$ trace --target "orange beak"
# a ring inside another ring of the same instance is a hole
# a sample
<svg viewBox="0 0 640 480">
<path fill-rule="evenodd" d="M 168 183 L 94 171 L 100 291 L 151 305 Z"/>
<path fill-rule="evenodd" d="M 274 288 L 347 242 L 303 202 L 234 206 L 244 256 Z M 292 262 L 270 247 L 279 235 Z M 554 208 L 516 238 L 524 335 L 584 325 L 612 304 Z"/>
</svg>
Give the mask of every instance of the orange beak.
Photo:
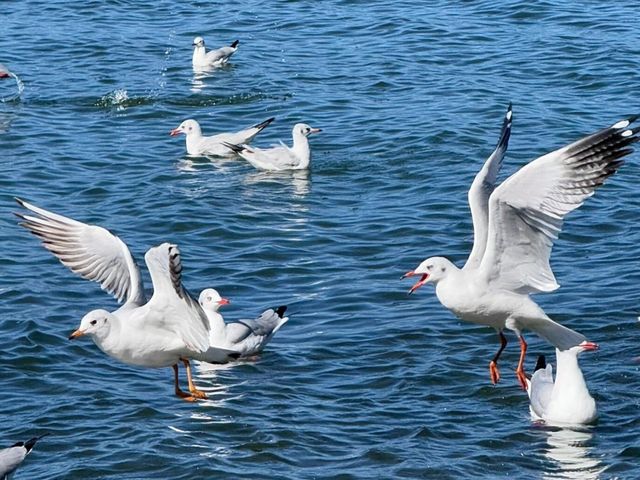
<svg viewBox="0 0 640 480">
<path fill-rule="evenodd" d="M 221 306 L 228 305 L 232 302 L 226 298 L 221 298 L 218 303 L 220 307 Z"/>
<path fill-rule="evenodd" d="M 182 133 L 180 129 L 179 131 L 179 128 L 175 128 L 169 132 L 170 136 L 176 136 Z"/>
<path fill-rule="evenodd" d="M 68 339 L 71 340 L 72 340 L 84 335 L 85 333 L 79 329 L 77 329 L 69 335 Z"/>
</svg>

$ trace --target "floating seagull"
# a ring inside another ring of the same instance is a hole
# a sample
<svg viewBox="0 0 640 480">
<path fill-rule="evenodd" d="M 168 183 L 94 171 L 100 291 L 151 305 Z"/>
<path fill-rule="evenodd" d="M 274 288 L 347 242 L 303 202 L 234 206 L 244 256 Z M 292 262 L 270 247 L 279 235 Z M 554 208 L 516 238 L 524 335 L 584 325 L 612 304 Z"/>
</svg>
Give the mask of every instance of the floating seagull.
<svg viewBox="0 0 640 480">
<path fill-rule="evenodd" d="M 253 320 L 241 320 L 227 324 L 218 310 L 221 306 L 229 304 L 228 299 L 222 298 L 215 289 L 209 288 L 202 291 L 199 297 L 199 303 L 207 315 L 211 326 L 209 344 L 218 346 L 240 352 L 242 357 L 247 357 L 260 353 L 276 332 L 288 321 L 288 317 L 283 317 L 288 306 L 280 306 L 275 309 L 269 309 L 263 312 L 260 316 Z"/>
<path fill-rule="evenodd" d="M 530 411 L 533 419 L 555 424 L 587 424 L 593 422 L 597 417 L 597 410 L 595 401 L 590 394 L 578 363 L 578 356 L 581 352 L 598 350 L 597 344 L 590 342 L 582 342 L 581 344 L 564 351 L 556 349 L 556 359 L 557 369 L 555 383 L 553 377 L 553 369 L 551 364 L 547 364 L 543 355 L 539 356 L 531 381 L 527 380 L 527 390 L 530 400 Z"/>
<path fill-rule="evenodd" d="M 263 122 L 248 128 L 234 133 L 223 133 L 212 136 L 203 136 L 199 124 L 196 120 L 190 119 L 184 121 L 176 128 L 170 131 L 170 136 L 175 136 L 181 134 L 185 134 L 186 138 L 186 147 L 189 155 L 198 156 L 234 156 L 235 152 L 222 144 L 225 142 L 236 144 L 248 143 L 252 141 L 254 137 L 272 122 L 276 119 L 272 117 Z"/>
<path fill-rule="evenodd" d="M 9 69 L 4 65 L 0 63 L 0 79 L 4 78 L 8 78 L 12 77 L 12 75 Z"/>
<path fill-rule="evenodd" d="M 239 356 L 237 352 L 209 346 L 209 323 L 205 312 L 182 285 L 181 278 L 182 269 L 180 251 L 176 245 L 164 243 L 147 251 L 145 259 L 152 281 L 154 292 L 149 302 L 145 296 L 140 271 L 125 242 L 102 227 L 82 223 L 37 207 L 17 198 L 18 203 L 37 216 L 16 214 L 24 221 L 20 224 L 42 239 L 43 246 L 57 257 L 65 266 L 86 279 L 98 282 L 102 287 L 124 305 L 112 313 L 99 308 L 88 313 L 82 318 L 79 328 L 68 337 L 74 339 L 87 334 L 105 354 L 128 364 L 150 368 L 173 367 L 175 394 L 189 402 L 207 396 L 193 385 L 189 358 L 213 363 L 224 363 Z M 178 361 L 185 365 L 190 394 L 183 392 L 178 385 Z"/>
<path fill-rule="evenodd" d="M 32 438 L 26 442 L 18 442 L 11 446 L 11 447 L 0 450 L 0 480 L 8 480 L 10 475 L 13 473 L 24 460 L 31 451 L 37 442 L 47 434 L 41 436 Z"/>
<path fill-rule="evenodd" d="M 239 40 L 235 40 L 230 46 L 226 46 L 213 51 L 206 52 L 204 39 L 198 35 L 193 41 L 194 50 L 192 60 L 193 67 L 197 69 L 204 68 L 221 66 L 227 63 L 232 55 L 236 52 L 238 48 Z"/>
<path fill-rule="evenodd" d="M 238 154 L 256 168 L 260 170 L 273 171 L 298 170 L 308 169 L 311 161 L 311 153 L 309 143 L 307 137 L 312 134 L 321 132 L 322 130 L 318 128 L 313 128 L 306 124 L 296 124 L 292 129 L 293 146 L 289 147 L 283 144 L 269 149 L 252 148 L 247 145 L 240 145 L 224 142 L 223 144 Z"/>
<path fill-rule="evenodd" d="M 468 194 L 474 228 L 474 245 L 465 266 L 460 269 L 444 257 L 429 258 L 405 276 L 421 275 L 421 279 L 410 289 L 410 293 L 427 283 L 434 283 L 439 301 L 461 319 L 495 328 L 499 334 L 501 346 L 489 365 L 491 380 L 495 385 L 500 377 L 497 362 L 508 341 L 501 331 L 506 328 L 515 332 L 520 341 L 521 353 L 516 373 L 521 386 L 526 390 L 526 378 L 523 366 L 527 345 L 521 334 L 522 329 L 530 329 L 563 351 L 586 341 L 584 336 L 551 320 L 531 298 L 531 294 L 554 291 L 559 287 L 549 264 L 551 248 L 561 229 L 565 215 L 579 207 L 611 175 L 623 164 L 621 158 L 631 153 L 630 145 L 638 140 L 638 129 L 627 128 L 637 117 L 626 119 L 533 161 L 512 175 L 494 190 L 495 181 L 508 145 L 512 113 L 509 105 L 498 146 L 475 178 Z"/>
</svg>

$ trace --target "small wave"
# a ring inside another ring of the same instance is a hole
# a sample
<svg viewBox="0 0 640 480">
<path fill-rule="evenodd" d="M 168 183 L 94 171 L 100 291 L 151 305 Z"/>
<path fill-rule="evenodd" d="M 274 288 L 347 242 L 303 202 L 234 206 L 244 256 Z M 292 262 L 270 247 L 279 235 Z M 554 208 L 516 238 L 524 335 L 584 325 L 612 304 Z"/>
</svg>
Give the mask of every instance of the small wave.
<svg viewBox="0 0 640 480">
<path fill-rule="evenodd" d="M 129 107 L 149 104 L 154 102 L 155 98 L 152 96 L 130 97 L 126 89 L 117 89 L 103 96 L 97 100 L 94 105 L 101 108 L 115 109 L 117 111 L 122 111 Z"/>
</svg>

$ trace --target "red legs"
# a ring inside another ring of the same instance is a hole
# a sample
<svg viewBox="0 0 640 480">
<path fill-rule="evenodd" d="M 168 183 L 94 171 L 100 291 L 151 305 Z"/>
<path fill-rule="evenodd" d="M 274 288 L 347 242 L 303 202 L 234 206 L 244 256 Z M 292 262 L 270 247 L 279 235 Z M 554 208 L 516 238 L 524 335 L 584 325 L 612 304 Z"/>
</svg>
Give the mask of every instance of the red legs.
<svg viewBox="0 0 640 480">
<path fill-rule="evenodd" d="M 500 375 L 499 370 L 497 364 L 499 358 L 501 354 L 507 345 L 507 340 L 505 336 L 502 331 L 498 331 L 501 345 L 498 351 L 491 361 L 489 365 L 490 375 L 491 380 L 494 385 L 497 384 L 500 379 Z"/>
<path fill-rule="evenodd" d="M 193 397 L 200 399 L 206 399 L 207 395 L 202 391 L 198 390 L 193 382 L 192 377 L 190 363 L 188 359 L 181 358 L 182 361 L 186 369 L 188 382 L 188 387 Z"/>
<path fill-rule="evenodd" d="M 527 344 L 522 336 L 519 336 L 520 345 L 521 349 L 520 357 L 516 372 L 517 377 L 520 384 L 525 391 L 527 390 L 527 379 L 524 370 L 524 362 L 526 354 L 527 348 Z"/>
<path fill-rule="evenodd" d="M 178 373 L 178 367 L 176 363 L 172 366 L 174 373 L 175 395 L 187 401 L 193 402 L 197 400 L 195 397 L 181 390 L 179 386 Z"/>
</svg>

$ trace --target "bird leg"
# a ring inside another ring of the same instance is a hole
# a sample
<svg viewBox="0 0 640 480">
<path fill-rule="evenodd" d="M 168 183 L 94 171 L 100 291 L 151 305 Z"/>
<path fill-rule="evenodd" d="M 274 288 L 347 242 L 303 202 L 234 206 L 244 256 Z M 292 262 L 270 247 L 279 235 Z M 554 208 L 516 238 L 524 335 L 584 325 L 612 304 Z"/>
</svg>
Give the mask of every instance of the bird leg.
<svg viewBox="0 0 640 480">
<path fill-rule="evenodd" d="M 179 385 L 178 372 L 178 367 L 176 363 L 172 366 L 174 374 L 175 395 L 187 401 L 192 402 L 196 401 L 196 398 L 180 389 Z"/>
<path fill-rule="evenodd" d="M 189 360 L 182 358 L 182 361 L 186 369 L 188 382 L 188 386 L 189 390 L 193 396 L 193 397 L 201 399 L 206 399 L 207 395 L 202 391 L 197 389 L 192 379 L 191 369 Z"/>
<path fill-rule="evenodd" d="M 527 349 L 527 344 L 522 336 L 519 336 L 520 345 L 521 349 L 520 357 L 516 372 L 517 377 L 520 384 L 525 391 L 527 390 L 527 379 L 524 370 L 524 362 Z"/>
<path fill-rule="evenodd" d="M 489 365 L 490 375 L 491 380 L 494 385 L 497 384 L 500 379 L 500 375 L 498 367 L 497 362 L 501 354 L 507 345 L 507 340 L 505 336 L 502 331 L 498 331 L 500 337 L 501 345 L 498 351 L 491 361 Z"/>
</svg>

